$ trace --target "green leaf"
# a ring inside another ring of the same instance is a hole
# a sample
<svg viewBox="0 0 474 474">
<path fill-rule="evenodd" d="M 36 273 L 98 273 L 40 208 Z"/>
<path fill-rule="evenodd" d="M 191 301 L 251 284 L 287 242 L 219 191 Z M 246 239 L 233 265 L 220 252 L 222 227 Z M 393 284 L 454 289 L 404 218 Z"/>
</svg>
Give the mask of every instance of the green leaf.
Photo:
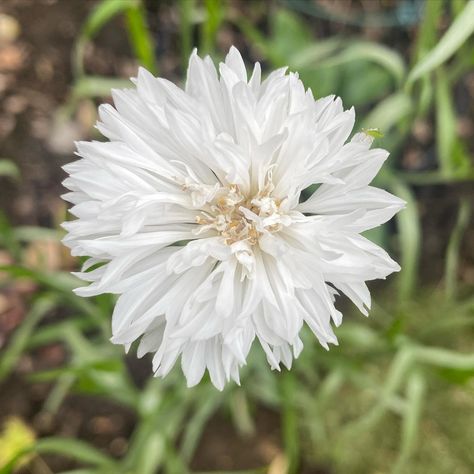
<svg viewBox="0 0 474 474">
<path fill-rule="evenodd" d="M 17 166 L 11 160 L 5 159 L 0 159 L 0 177 L 7 177 L 17 179 L 20 177 L 20 172 Z"/>
<path fill-rule="evenodd" d="M 402 119 L 411 113 L 413 108 L 411 99 L 408 95 L 402 92 L 397 92 L 382 101 L 363 119 L 363 128 L 371 128 L 376 127 L 386 133 Z"/>
<path fill-rule="evenodd" d="M 44 227 L 28 226 L 18 226 L 13 229 L 14 234 L 16 238 L 20 241 L 25 242 L 30 242 L 40 240 L 52 240 L 59 241 L 62 235 L 62 232 L 55 229 L 48 228 Z"/>
<path fill-rule="evenodd" d="M 129 9 L 137 6 L 137 0 L 102 0 L 97 4 L 87 18 L 83 26 L 74 50 L 74 64 L 76 75 L 83 75 L 83 58 L 86 44 L 101 30 L 104 25 L 117 15 Z"/>
<path fill-rule="evenodd" d="M 281 65 L 287 65 L 291 63 L 291 59 L 295 52 L 303 49 L 312 43 L 312 35 L 310 31 L 299 17 L 283 9 L 279 9 L 270 19 L 271 25 L 272 37 L 269 46 L 280 59 L 285 63 Z"/>
<path fill-rule="evenodd" d="M 452 96 L 449 84 L 444 70 L 441 66 L 437 71 L 436 78 L 436 128 L 437 132 L 436 136 L 436 140 L 439 163 L 441 168 L 442 174 L 446 176 L 451 176 L 454 172 L 451 160 L 452 153 L 456 137 L 456 118 L 454 108 L 452 102 Z"/>
<path fill-rule="evenodd" d="M 436 43 L 437 35 L 437 29 L 441 14 L 443 13 L 443 1 L 426 1 L 423 5 L 423 20 L 419 26 L 416 43 L 416 60 L 419 61 L 423 58 Z"/>
<path fill-rule="evenodd" d="M 191 461 L 196 447 L 206 423 L 219 407 L 222 401 L 222 393 L 217 391 L 216 392 L 212 387 L 211 392 L 206 391 L 202 400 L 198 400 L 197 404 L 192 416 L 188 421 L 184 430 L 181 450 L 181 454 L 184 459 L 189 462 Z"/>
<path fill-rule="evenodd" d="M 0 359 L 0 380 L 3 380 L 10 372 L 27 346 L 30 338 L 35 328 L 42 318 L 55 307 L 58 299 L 51 295 L 45 295 L 37 299 L 21 324 L 15 332 L 5 351 Z"/>
<path fill-rule="evenodd" d="M 158 70 L 155 58 L 153 39 L 151 36 L 147 27 L 146 14 L 142 4 L 131 8 L 126 9 L 127 31 L 136 56 L 142 65 L 146 67 L 151 73 L 156 74 Z"/>
<path fill-rule="evenodd" d="M 433 347 L 420 347 L 416 349 L 415 354 L 417 361 L 438 367 L 461 370 L 474 370 L 474 353 L 465 354 L 441 348 Z"/>
<path fill-rule="evenodd" d="M 439 66 L 451 57 L 456 51 L 469 37 L 474 31 L 474 1 L 469 1 L 461 13 L 457 17 L 444 35 L 434 48 L 417 63 L 410 73 L 407 80 L 407 84 L 410 84 Z"/>
<path fill-rule="evenodd" d="M 335 53 L 340 48 L 343 43 L 340 38 L 332 38 L 325 40 L 319 40 L 310 44 L 301 50 L 295 51 L 291 58 L 290 64 L 292 68 L 298 69 L 307 68 L 311 68 L 318 69 L 320 61 Z"/>
<path fill-rule="evenodd" d="M 425 381 L 423 375 L 418 371 L 416 371 L 408 377 L 406 393 L 407 403 L 403 419 L 401 443 L 399 454 L 393 470 L 393 474 L 400 474 L 408 472 L 407 465 L 408 461 L 415 451 L 423 403 L 423 398 L 425 391 Z"/>
<path fill-rule="evenodd" d="M 72 92 L 74 99 L 101 97 L 107 97 L 111 95 L 111 89 L 122 89 L 131 87 L 131 83 L 129 80 L 96 76 L 83 76 L 75 82 Z"/>
<path fill-rule="evenodd" d="M 142 447 L 142 456 L 140 456 L 135 467 L 137 473 L 144 474 L 155 474 L 164 461 L 165 445 L 165 439 L 162 433 L 153 430 L 144 441 Z"/>
<path fill-rule="evenodd" d="M 388 72 L 372 62 L 365 60 L 361 60 L 347 63 L 339 68 L 323 68 L 322 71 L 329 71 L 334 70 L 339 77 L 341 82 L 340 89 L 336 89 L 343 100 L 345 105 L 360 107 L 366 104 L 376 102 L 387 96 L 393 87 L 393 80 Z"/>
<path fill-rule="evenodd" d="M 339 54 L 333 55 L 319 63 L 317 67 L 331 67 L 338 66 L 353 62 L 362 61 L 368 61 L 376 63 L 392 75 L 397 84 L 401 84 L 405 76 L 405 64 L 400 54 L 389 48 L 380 44 L 364 41 L 346 42 L 343 49 Z"/>
<path fill-rule="evenodd" d="M 390 401 L 393 396 L 397 391 L 402 383 L 409 368 L 414 364 L 415 356 L 413 348 L 406 345 L 400 348 L 393 359 L 390 367 L 383 387 L 378 393 L 379 398 L 376 404 L 370 410 L 355 421 L 347 425 L 344 431 L 345 436 L 358 434 L 370 429 L 381 419 L 388 409 Z"/>
<path fill-rule="evenodd" d="M 220 0 L 204 0 L 205 14 L 205 18 L 201 27 L 201 31 L 200 53 L 203 54 L 212 54 L 215 50 L 217 33 L 222 22 L 225 17 L 226 4 Z"/>
<path fill-rule="evenodd" d="M 464 198 L 461 202 L 455 226 L 450 237 L 447 249 L 445 263 L 446 298 L 449 300 L 454 300 L 456 296 L 458 272 L 460 253 L 460 248 L 463 236 L 469 224 L 471 209 L 471 205 L 468 199 Z"/>
<path fill-rule="evenodd" d="M 36 282 L 58 291 L 70 293 L 74 288 L 78 286 L 79 281 L 77 278 L 66 272 L 43 272 L 16 265 L 0 265 L 0 271 L 8 272 L 12 276 L 16 278 L 24 278 L 31 279 Z"/>
<path fill-rule="evenodd" d="M 72 439 L 51 437 L 39 439 L 34 446 L 34 451 L 40 454 L 54 454 L 66 456 L 77 460 L 99 466 L 111 465 L 110 467 L 115 466 L 115 462 L 113 459 L 92 446 L 82 441 Z"/>
<path fill-rule="evenodd" d="M 81 285 L 82 282 L 68 272 L 62 272 L 58 271 L 54 272 L 39 271 L 30 269 L 16 265 L 0 265 L 0 271 L 6 272 L 11 276 L 17 278 L 24 278 L 29 279 L 54 291 L 59 292 L 64 299 L 74 307 L 88 315 L 93 322 L 104 331 L 104 334 L 108 334 L 108 330 L 105 326 L 101 326 L 105 320 L 110 314 L 102 312 L 100 307 L 94 304 L 89 300 L 77 296 L 71 291 Z M 103 319 L 97 317 L 102 315 Z"/>
<path fill-rule="evenodd" d="M 298 431 L 298 418 L 295 406 L 294 397 L 296 390 L 296 379 L 294 373 L 289 370 L 285 370 L 281 377 L 281 395 L 282 417 L 282 433 L 285 452 L 289 464 L 287 474 L 296 474 L 298 471 L 300 451 L 300 437 Z"/>
<path fill-rule="evenodd" d="M 407 202 L 406 208 L 397 214 L 397 219 L 401 256 L 401 271 L 399 277 L 399 297 L 400 301 L 405 301 L 412 295 L 416 288 L 417 282 L 418 266 L 421 244 L 421 228 L 417 202 L 415 197 L 407 185 L 399 180 L 393 179 L 390 187 L 395 194 Z"/>
<path fill-rule="evenodd" d="M 97 328 L 90 320 L 85 318 L 82 315 L 77 317 L 68 317 L 68 321 L 58 322 L 53 325 L 49 325 L 44 327 L 38 328 L 31 336 L 28 343 L 28 348 L 34 348 L 51 343 L 64 340 L 64 335 L 70 325 L 74 326 L 79 330 L 83 331 Z"/>
<path fill-rule="evenodd" d="M 15 260 L 19 260 L 21 257 L 21 247 L 19 242 L 15 235 L 14 228 L 11 226 L 9 221 L 5 214 L 0 209 L 0 246 L 6 249 Z"/>
</svg>

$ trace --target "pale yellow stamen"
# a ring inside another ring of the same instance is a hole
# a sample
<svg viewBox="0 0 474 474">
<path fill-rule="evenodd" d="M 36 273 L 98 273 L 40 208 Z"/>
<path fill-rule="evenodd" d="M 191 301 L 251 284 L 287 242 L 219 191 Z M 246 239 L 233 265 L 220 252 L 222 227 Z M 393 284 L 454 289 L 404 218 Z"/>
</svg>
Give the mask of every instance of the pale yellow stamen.
<svg viewBox="0 0 474 474">
<path fill-rule="evenodd" d="M 196 216 L 196 222 L 203 227 L 197 232 L 214 229 L 223 237 L 226 244 L 231 245 L 241 241 L 246 242 L 250 245 L 256 245 L 263 232 L 278 232 L 282 228 L 280 208 L 281 200 L 271 197 L 274 187 L 269 176 L 262 190 L 252 197 L 245 197 L 237 185 L 233 184 L 217 189 L 215 195 L 207 204 L 207 209 Z"/>
</svg>

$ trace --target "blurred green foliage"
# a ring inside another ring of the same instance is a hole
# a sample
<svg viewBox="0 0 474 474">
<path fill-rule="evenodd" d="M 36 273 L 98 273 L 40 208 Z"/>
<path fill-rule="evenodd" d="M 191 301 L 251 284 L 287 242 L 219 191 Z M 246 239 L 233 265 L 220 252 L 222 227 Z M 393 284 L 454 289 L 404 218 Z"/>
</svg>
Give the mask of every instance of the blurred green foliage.
<svg viewBox="0 0 474 474">
<path fill-rule="evenodd" d="M 315 466 L 336 473 L 390 472 L 395 473 L 473 473 L 474 461 L 469 445 L 474 435 L 474 401 L 473 397 L 474 355 L 464 336 L 473 334 L 474 298 L 458 287 L 459 248 L 472 210 L 468 200 L 462 201 L 446 254 L 444 287 L 433 292 L 418 286 L 418 268 L 423 239 L 420 218 L 412 186 L 473 180 L 474 170 L 468 155 L 468 145 L 456 135 L 456 110 L 452 91 L 464 73 L 473 68 L 474 1 L 426 1 L 415 44 L 408 60 L 395 50 L 381 44 L 352 37 L 315 38 L 303 16 L 280 6 L 269 11 L 267 35 L 247 17 L 231 14 L 230 2 L 182 0 L 176 3 L 180 17 L 180 40 L 183 71 L 196 36 L 202 53 L 218 53 L 217 34 L 224 23 L 232 24 L 270 67 L 290 66 L 317 95 L 340 94 L 346 106 L 357 106 L 359 127 L 375 128 L 377 142 L 399 157 L 416 120 L 435 116 L 436 170 L 407 173 L 388 165 L 377 183 L 406 200 L 409 206 L 398 217 L 397 243 L 403 269 L 398 278 L 398 287 L 379 296 L 369 321 L 351 318 L 336 331 L 341 345 L 326 353 L 305 333 L 305 349 L 291 372 L 271 373 L 260 351 L 254 351 L 242 377 L 242 388 L 230 385 L 220 394 L 207 382 L 188 390 L 178 369 L 164 380 L 150 378 L 143 389 L 138 389 L 129 376 L 121 348 L 109 343 L 113 298 L 106 295 L 92 299 L 77 298 L 71 291 L 79 283 L 67 273 L 31 270 L 15 263 L 1 268 L 13 280 L 27 279 L 38 285 L 27 316 L 11 338 L 0 359 L 0 381 L 10 374 L 22 353 L 57 341 L 63 343 L 71 356 L 65 367 L 34 374 L 33 380 L 52 382 L 52 390 L 41 411 L 54 414 L 71 390 L 106 397 L 132 409 L 138 420 L 126 455 L 116 460 L 83 441 L 56 437 L 39 439 L 0 470 L 1 474 L 10 473 L 26 454 L 52 453 L 72 458 L 86 466 L 69 474 L 134 473 L 186 473 L 207 422 L 217 411 L 228 414 L 241 435 L 254 434 L 254 415 L 259 406 L 267 406 L 281 414 L 282 441 L 289 474 L 301 472 L 302 466 Z M 123 79 L 88 76 L 83 67 L 85 47 L 110 20 L 122 14 L 130 43 L 138 62 L 157 74 L 153 37 L 148 28 L 145 8 L 139 0 L 102 0 L 94 6 L 78 37 L 74 54 L 74 80 L 69 111 L 81 100 L 108 95 L 111 88 L 127 85 Z M 54 230 L 31 228 L 12 228 L 4 217 L 0 218 L 0 243 L 17 262 L 21 261 L 22 243 L 44 237 L 59 238 Z M 55 308 L 67 309 L 70 317 L 52 325 L 41 322 Z M 388 231 L 379 228 L 369 236 L 385 247 L 390 245 Z M 1 159 L 0 176 L 18 177 L 13 163 Z M 438 33 L 442 17 L 452 19 L 443 36 Z M 467 393 L 467 403 L 459 404 L 453 394 Z M 446 448 L 446 437 L 454 437 L 452 451 Z M 267 473 L 268 465 L 248 472 Z"/>
</svg>

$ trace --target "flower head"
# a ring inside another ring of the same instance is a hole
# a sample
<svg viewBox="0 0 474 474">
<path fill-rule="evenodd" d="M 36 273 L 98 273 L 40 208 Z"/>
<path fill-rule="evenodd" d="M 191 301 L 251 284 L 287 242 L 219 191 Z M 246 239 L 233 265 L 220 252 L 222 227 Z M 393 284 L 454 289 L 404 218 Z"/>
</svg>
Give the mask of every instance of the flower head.
<svg viewBox="0 0 474 474">
<path fill-rule="evenodd" d="M 114 105 L 101 105 L 98 128 L 109 142 L 78 142 L 79 160 L 64 167 L 70 175 L 63 184 L 71 191 L 64 198 L 73 204 L 71 212 L 78 219 L 64 224 L 68 234 L 64 240 L 74 255 L 89 257 L 78 276 L 92 284 L 76 290 L 79 295 L 90 296 L 106 292 L 120 294 L 112 318 L 113 342 L 129 346 L 139 338 L 138 357 L 152 351 L 155 375 L 167 375 L 179 357 L 189 385 L 198 384 L 207 368 L 214 385 L 221 390 L 228 379 L 239 381 L 239 368 L 244 365 L 253 341 L 260 343 L 272 368 L 288 367 L 303 348 L 299 334 L 305 322 L 325 348 L 337 341 L 330 324 L 340 325 L 343 316 L 333 305 L 338 292 L 347 295 L 365 315 L 370 307 L 370 296 L 365 281 L 385 277 L 400 268 L 386 252 L 359 234 L 386 221 L 405 205 L 402 200 L 369 185 L 389 154 L 382 149 L 370 149 L 373 139 L 366 133 L 357 133 L 347 142 L 354 125 L 354 109 L 344 111 L 341 100 L 332 96 L 316 100 L 294 73 L 286 74 L 286 67 L 275 71 L 262 81 L 260 66 L 257 62 L 249 79 L 240 53 L 233 47 L 217 71 L 209 56 L 202 60 L 195 52 L 191 55 L 185 90 L 140 68 L 134 89 L 113 91 Z"/>
</svg>

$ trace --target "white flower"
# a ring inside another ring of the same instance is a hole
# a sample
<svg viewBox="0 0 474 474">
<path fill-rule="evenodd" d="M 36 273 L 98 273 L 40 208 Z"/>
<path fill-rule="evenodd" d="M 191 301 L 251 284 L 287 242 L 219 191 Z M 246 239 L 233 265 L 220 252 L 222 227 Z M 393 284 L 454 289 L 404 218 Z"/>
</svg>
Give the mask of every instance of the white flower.
<svg viewBox="0 0 474 474">
<path fill-rule="evenodd" d="M 382 190 L 369 185 L 389 154 L 384 149 L 370 149 L 372 139 L 359 132 L 346 144 L 354 124 L 354 109 L 344 111 L 341 100 L 332 96 L 316 100 L 294 73 L 286 74 L 286 67 L 275 71 L 262 81 L 260 66 L 257 62 L 249 79 L 240 53 L 232 47 L 218 73 L 209 56 L 202 60 L 195 52 L 191 55 L 185 90 L 140 68 L 134 89 L 112 91 L 115 106 L 101 105 L 98 128 L 110 141 L 77 143 L 79 160 L 64 167 L 70 175 L 63 184 L 71 191 L 63 197 L 72 204 L 71 213 L 78 219 L 64 224 L 68 234 L 64 240 L 74 256 L 90 256 L 78 276 L 92 284 L 76 290 L 79 295 L 90 296 L 106 292 L 120 294 L 112 318 L 113 342 L 129 346 L 139 338 L 138 357 L 152 351 L 154 374 L 165 376 L 179 358 L 189 386 L 199 383 L 207 367 L 213 384 L 220 389 L 231 379 L 239 383 L 239 368 L 245 364 L 251 345 L 257 338 L 273 370 L 290 365 L 303 349 L 299 334 L 305 322 L 325 348 L 337 341 L 330 324 L 340 325 L 343 316 L 333 305 L 339 291 L 348 296 L 365 315 L 371 303 L 366 281 L 385 277 L 400 268 L 386 252 L 359 234 L 385 222 L 404 206 L 403 201 Z M 314 183 L 320 187 L 304 201 L 302 192 Z"/>
</svg>

